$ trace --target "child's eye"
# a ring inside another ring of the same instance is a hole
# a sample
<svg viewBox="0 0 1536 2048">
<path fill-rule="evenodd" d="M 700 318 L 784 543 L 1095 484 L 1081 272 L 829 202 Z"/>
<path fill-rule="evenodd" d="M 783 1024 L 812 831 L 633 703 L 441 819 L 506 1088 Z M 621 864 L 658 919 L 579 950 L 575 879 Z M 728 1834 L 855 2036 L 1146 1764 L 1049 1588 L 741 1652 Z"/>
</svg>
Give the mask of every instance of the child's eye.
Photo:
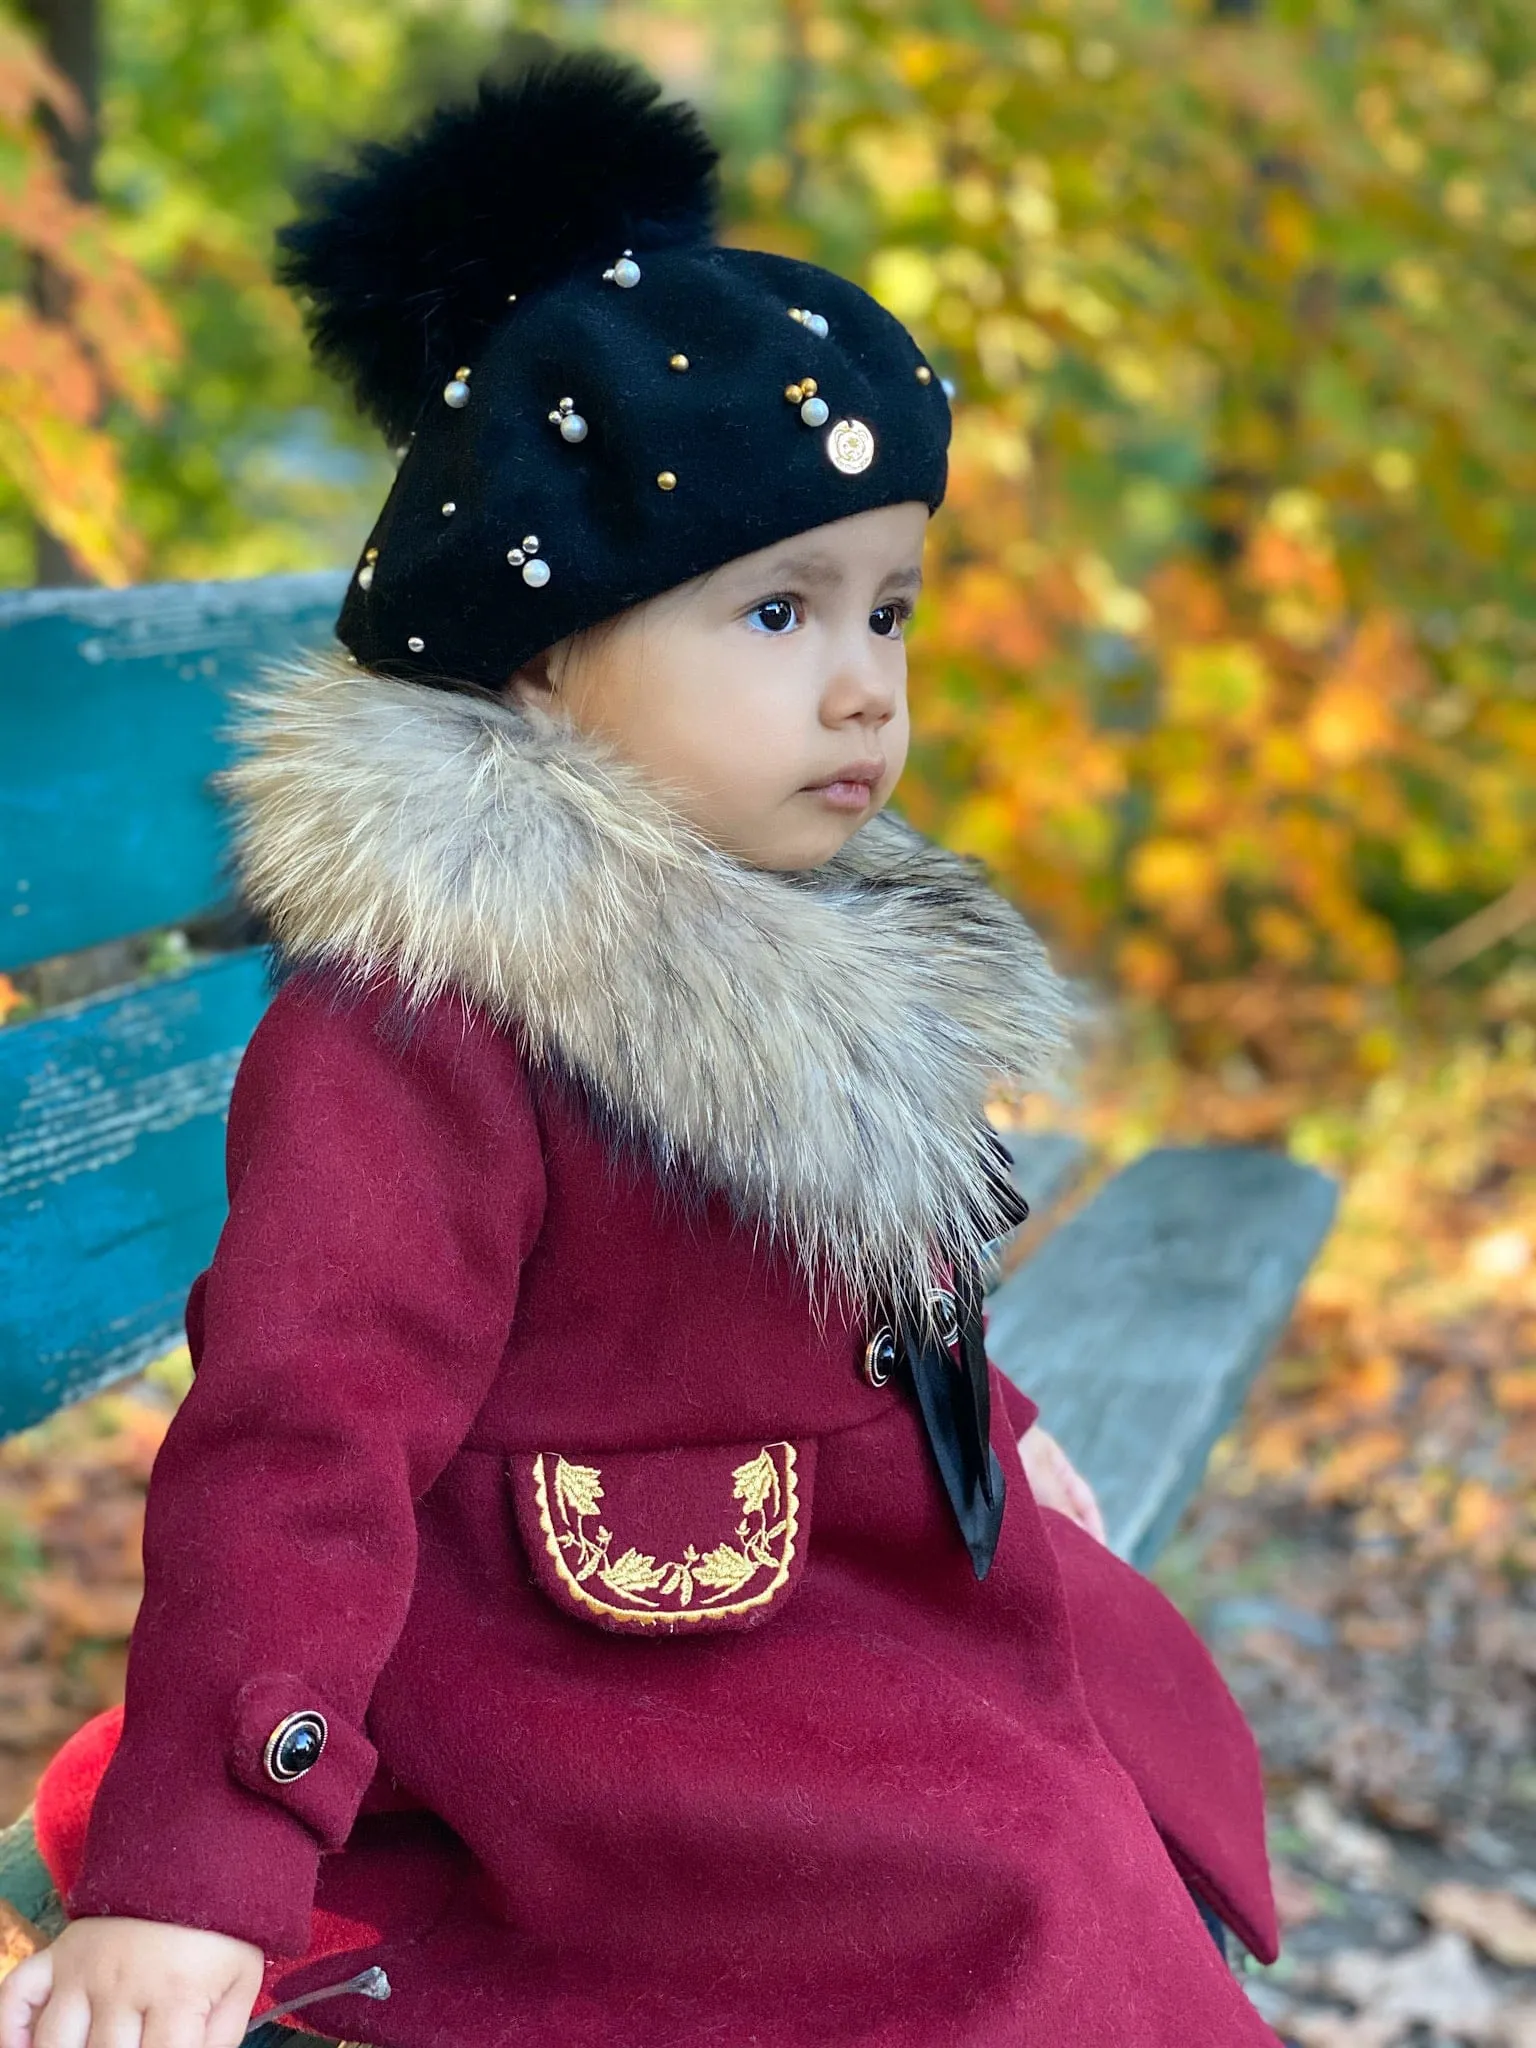
<svg viewBox="0 0 1536 2048">
<path fill-rule="evenodd" d="M 799 601 L 791 596 L 777 596 L 763 601 L 748 614 L 749 619 L 771 615 L 772 621 L 762 630 L 779 637 L 788 630 L 789 618 L 799 611 Z"/>
<path fill-rule="evenodd" d="M 870 614 L 872 627 L 880 637 L 899 638 L 904 625 L 912 616 L 913 607 L 909 602 L 902 600 L 883 605 Z M 888 623 L 881 624 L 882 619 Z"/>
</svg>

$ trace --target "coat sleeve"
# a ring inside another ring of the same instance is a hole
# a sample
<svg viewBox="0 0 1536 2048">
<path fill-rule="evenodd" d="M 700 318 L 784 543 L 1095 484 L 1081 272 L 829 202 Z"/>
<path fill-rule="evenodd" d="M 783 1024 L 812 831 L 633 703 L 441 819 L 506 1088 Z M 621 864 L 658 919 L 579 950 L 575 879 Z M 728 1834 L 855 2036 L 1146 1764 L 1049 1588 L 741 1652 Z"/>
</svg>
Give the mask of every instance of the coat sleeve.
<svg viewBox="0 0 1536 2048">
<path fill-rule="evenodd" d="M 364 1725 L 372 1687 L 404 1624 L 416 1566 L 416 1505 L 466 1436 L 503 1355 L 523 1262 L 543 1221 L 543 1151 L 526 1073 L 509 1038 L 446 998 L 406 1018 L 384 990 L 345 998 L 304 975 L 286 984 L 254 1035 L 236 1078 L 228 1134 L 230 1212 L 211 1264 L 187 1306 L 195 1375 L 151 1473 L 144 1537 L 145 1592 L 129 1650 L 123 1735 L 95 1797 L 69 1916 L 125 1915 L 226 1932 L 279 1957 L 305 1953 L 321 1852 L 344 1844 L 377 1762 Z M 312 1716 L 293 1733 L 276 1753 L 271 1738 L 290 1716 Z"/>
</svg>

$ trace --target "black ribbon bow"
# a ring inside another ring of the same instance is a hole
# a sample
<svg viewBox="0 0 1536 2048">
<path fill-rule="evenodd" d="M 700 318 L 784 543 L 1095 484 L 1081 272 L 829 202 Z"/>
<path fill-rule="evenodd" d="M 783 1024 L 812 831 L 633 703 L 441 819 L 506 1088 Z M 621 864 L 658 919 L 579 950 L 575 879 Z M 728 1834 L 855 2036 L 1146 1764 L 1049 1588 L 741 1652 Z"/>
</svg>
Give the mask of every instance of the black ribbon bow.
<svg viewBox="0 0 1536 2048">
<path fill-rule="evenodd" d="M 990 1377 L 983 1332 L 981 1271 L 975 1262 L 954 1260 L 956 1331 L 953 1346 L 928 1337 L 910 1315 L 899 1322 L 900 1342 L 933 1453 L 978 1581 L 986 1577 L 999 1539 L 1005 1502 L 1005 1476 L 990 1442 L 991 1414 Z M 1030 1207 L 1013 1183 L 1011 1154 L 988 1125 L 988 1187 L 1006 1231 L 1027 1219 Z"/>
</svg>

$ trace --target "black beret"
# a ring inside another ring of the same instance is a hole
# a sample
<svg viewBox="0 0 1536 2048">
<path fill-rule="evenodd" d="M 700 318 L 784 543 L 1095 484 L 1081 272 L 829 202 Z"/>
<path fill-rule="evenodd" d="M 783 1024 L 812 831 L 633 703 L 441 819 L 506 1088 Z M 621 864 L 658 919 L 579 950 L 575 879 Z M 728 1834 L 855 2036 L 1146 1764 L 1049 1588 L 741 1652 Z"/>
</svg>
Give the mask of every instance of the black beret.
<svg viewBox="0 0 1536 2048">
<path fill-rule="evenodd" d="M 714 241 L 716 153 L 691 106 L 655 106 L 660 87 L 628 59 L 543 44 L 510 80 L 482 79 L 472 104 L 441 108 L 403 144 L 367 144 L 353 170 L 312 179 L 307 211 L 279 233 L 281 280 L 304 291 L 314 346 L 404 453 L 337 620 L 338 638 L 371 670 L 430 683 L 502 685 L 522 662 L 566 635 L 748 552 L 849 514 L 912 499 L 936 508 L 944 496 L 951 413 L 943 381 L 903 325 L 858 285 L 816 264 Z"/>
</svg>

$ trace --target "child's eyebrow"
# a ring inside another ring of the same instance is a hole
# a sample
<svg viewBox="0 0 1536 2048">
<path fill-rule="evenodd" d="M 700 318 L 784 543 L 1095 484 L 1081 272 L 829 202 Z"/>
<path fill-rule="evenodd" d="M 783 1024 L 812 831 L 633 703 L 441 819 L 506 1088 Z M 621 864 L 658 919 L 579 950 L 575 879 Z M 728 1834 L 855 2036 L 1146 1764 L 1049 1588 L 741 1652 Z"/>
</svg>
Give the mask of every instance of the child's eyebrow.
<svg viewBox="0 0 1536 2048">
<path fill-rule="evenodd" d="M 841 586 L 844 576 L 841 564 L 831 557 L 821 554 L 804 554 L 779 558 L 770 565 L 766 573 L 767 578 L 793 578 L 810 584 L 833 588 Z M 922 569 L 914 566 L 892 571 L 883 581 L 881 587 L 914 592 L 921 588 L 923 581 Z"/>
</svg>

